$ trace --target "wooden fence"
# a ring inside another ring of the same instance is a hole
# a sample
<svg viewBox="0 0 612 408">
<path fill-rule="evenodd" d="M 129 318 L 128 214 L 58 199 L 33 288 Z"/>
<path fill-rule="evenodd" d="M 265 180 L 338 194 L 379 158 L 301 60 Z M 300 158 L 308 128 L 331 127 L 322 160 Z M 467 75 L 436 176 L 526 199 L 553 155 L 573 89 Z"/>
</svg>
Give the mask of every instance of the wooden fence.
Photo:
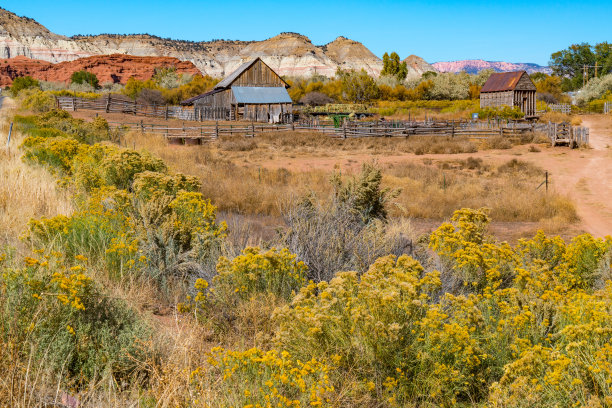
<svg viewBox="0 0 612 408">
<path fill-rule="evenodd" d="M 185 108 L 178 106 L 161 105 L 151 104 L 144 104 L 133 101 L 129 101 L 108 95 L 97 99 L 90 99 L 71 97 L 58 97 L 56 100 L 57 108 L 69 111 L 86 110 L 103 111 L 109 113 L 117 113 L 132 114 L 137 116 L 160 117 L 167 119 L 172 119 L 189 120 L 193 121 L 197 119 L 193 108 Z"/>
<path fill-rule="evenodd" d="M 552 146 L 555 146 L 564 144 L 573 148 L 588 145 L 589 141 L 589 129 L 585 127 L 575 127 L 566 122 L 560 123 L 553 123 L 549 122 L 546 126 L 545 132 L 551 141 Z"/>
<path fill-rule="evenodd" d="M 547 124 L 512 123 L 500 124 L 492 122 L 440 121 L 439 122 L 427 121 L 422 122 L 410 121 L 361 122 L 357 121 L 345 121 L 341 127 L 335 127 L 331 121 L 309 120 L 287 124 L 264 124 L 260 123 L 240 124 L 215 123 L 210 125 L 173 127 L 165 125 L 147 124 L 143 121 L 132 123 L 118 123 L 110 122 L 111 127 L 163 135 L 172 143 L 181 144 L 197 144 L 215 140 L 224 135 L 252 137 L 265 133 L 276 132 L 291 132 L 314 131 L 325 134 L 332 138 L 397 137 L 425 136 L 458 137 L 473 139 L 484 139 L 492 137 L 517 137 L 524 133 L 536 131 L 547 132 Z"/>
<path fill-rule="evenodd" d="M 89 99 L 73 97 L 56 97 L 57 108 L 69 111 L 86 110 L 103 111 L 109 113 L 121 113 L 149 117 L 158 117 L 166 119 L 177 119 L 189 121 L 222 120 L 234 120 L 234 114 L 231 109 L 223 107 L 187 107 L 151 104 L 145 104 L 116 97 L 108 93 L 106 96 L 95 99 Z M 285 114 L 281 115 L 280 119 L 282 123 L 288 123 L 292 122 L 292 114 Z"/>
<path fill-rule="evenodd" d="M 550 104 L 552 105 L 548 105 L 548 109 L 553 112 L 557 112 L 567 114 L 571 114 L 571 105 L 567 104 Z"/>
<path fill-rule="evenodd" d="M 603 112 L 604 114 L 608 114 L 608 113 L 612 112 L 612 102 L 605 102 L 604 105 Z"/>
</svg>

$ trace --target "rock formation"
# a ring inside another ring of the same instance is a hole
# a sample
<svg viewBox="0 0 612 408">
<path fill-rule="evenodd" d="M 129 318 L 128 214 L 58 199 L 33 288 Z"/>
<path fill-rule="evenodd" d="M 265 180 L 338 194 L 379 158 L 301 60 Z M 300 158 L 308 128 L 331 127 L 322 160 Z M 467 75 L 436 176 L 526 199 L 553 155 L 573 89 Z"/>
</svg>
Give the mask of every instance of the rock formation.
<svg viewBox="0 0 612 408">
<path fill-rule="evenodd" d="M 25 17 L 19 17 L 8 11 L 0 8 L 0 58 L 10 58 L 20 56 L 56 63 L 98 55 L 121 54 L 139 56 L 172 57 L 193 63 L 202 73 L 217 77 L 225 77 L 243 62 L 259 56 L 281 75 L 298 76 L 309 76 L 316 73 L 332 77 L 338 68 L 359 70 L 363 69 L 376 77 L 382 69 L 382 61 L 361 43 L 342 37 L 322 46 L 313 45 L 308 37 L 293 33 L 284 33 L 263 41 L 234 41 L 216 40 L 208 42 L 194 42 L 165 39 L 146 34 L 138 35 L 111 35 L 81 36 L 67 37 L 55 34 L 35 21 Z M 412 74 L 421 74 L 420 64 L 410 68 Z"/>
<path fill-rule="evenodd" d="M 504 72 L 525 70 L 529 73 L 539 72 L 550 73 L 552 72 L 550 68 L 531 63 L 522 63 L 496 62 L 480 60 L 461 60 L 463 61 L 441 62 L 437 62 L 432 64 L 439 72 L 453 72 L 455 73 L 463 71 L 470 73 L 477 73 L 486 69 L 491 69 L 497 72 Z"/>
<path fill-rule="evenodd" d="M 170 57 L 139 57 L 127 55 L 114 54 L 103 56 L 95 56 L 77 59 L 72 61 L 66 61 L 55 64 L 44 61 L 36 60 L 21 56 L 13 58 L 0 60 L 0 86 L 10 86 L 15 77 L 28 75 L 39 80 L 68 83 L 73 72 L 84 70 L 96 74 L 100 83 L 118 83 L 125 84 L 131 76 L 141 80 L 150 79 L 154 74 L 155 68 L 162 67 L 174 67 L 179 73 L 194 74 L 200 73 L 193 63 Z"/>
</svg>

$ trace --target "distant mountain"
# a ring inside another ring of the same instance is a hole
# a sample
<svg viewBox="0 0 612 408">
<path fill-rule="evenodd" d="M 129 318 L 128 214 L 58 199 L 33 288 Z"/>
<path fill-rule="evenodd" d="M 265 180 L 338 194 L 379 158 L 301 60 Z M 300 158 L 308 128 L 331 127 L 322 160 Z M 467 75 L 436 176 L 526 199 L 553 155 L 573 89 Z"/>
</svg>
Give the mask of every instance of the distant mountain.
<svg viewBox="0 0 612 408">
<path fill-rule="evenodd" d="M 19 56 L 56 63 L 99 55 L 122 54 L 143 57 L 172 57 L 193 63 L 201 73 L 217 77 L 225 77 L 244 62 L 259 57 L 281 75 L 298 76 L 324 75 L 329 77 L 333 76 L 338 68 L 359 70 L 364 68 L 370 75 L 378 76 L 383 66 L 382 61 L 361 43 L 341 36 L 326 45 L 315 46 L 308 37 L 295 33 L 283 33 L 263 41 L 238 41 L 216 40 L 201 42 L 194 42 L 161 38 L 147 34 L 127 35 L 108 34 L 66 37 L 53 33 L 33 19 L 18 16 L 0 7 L 0 58 L 7 59 Z M 431 70 L 431 66 L 417 56 L 409 56 L 409 76 L 421 75 L 426 70 Z"/>
<path fill-rule="evenodd" d="M 533 63 L 521 63 L 499 62 L 479 60 L 461 60 L 463 61 L 441 62 L 437 62 L 432 64 L 439 72 L 452 72 L 456 73 L 464 71 L 470 73 L 477 73 L 486 69 L 491 69 L 497 72 L 519 71 L 524 70 L 530 73 L 541 72 L 549 74 L 553 71 L 549 67 L 540 65 Z"/>
</svg>

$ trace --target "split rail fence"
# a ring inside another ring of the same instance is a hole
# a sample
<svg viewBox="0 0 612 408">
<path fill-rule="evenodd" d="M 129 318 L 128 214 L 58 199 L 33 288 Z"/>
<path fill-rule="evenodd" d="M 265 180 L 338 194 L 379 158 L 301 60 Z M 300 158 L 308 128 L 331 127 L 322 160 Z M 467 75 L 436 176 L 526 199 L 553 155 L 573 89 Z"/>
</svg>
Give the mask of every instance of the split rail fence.
<svg viewBox="0 0 612 408">
<path fill-rule="evenodd" d="M 239 135 L 247 137 L 254 137 L 258 134 L 274 132 L 301 131 L 316 131 L 334 138 L 385 137 L 433 136 L 450 137 L 463 137 L 473 139 L 484 139 L 492 137 L 516 137 L 527 132 L 544 132 L 550 139 L 553 145 L 567 144 L 573 147 L 588 144 L 588 128 L 573 127 L 568 124 L 559 124 L 551 123 L 545 124 L 493 121 L 484 122 L 462 121 L 373 121 L 369 122 L 345 120 L 340 127 L 334 125 L 333 121 L 327 121 L 316 118 L 285 124 L 246 123 L 224 124 L 219 123 L 197 126 L 175 126 L 147 124 L 143 121 L 131 123 L 109 123 L 112 127 L 163 135 L 173 144 L 197 144 L 218 139 L 221 135 Z M 170 118 L 191 121 L 210 119 L 217 120 L 226 118 L 225 108 L 200 110 L 197 118 L 194 109 L 165 105 L 161 106 L 141 104 L 109 96 L 96 99 L 89 99 L 70 97 L 57 97 L 57 105 L 60 109 L 74 111 L 81 109 L 125 113 L 144 116 Z"/>
<path fill-rule="evenodd" d="M 417 136 L 483 139 L 494 137 L 517 137 L 526 132 L 544 132 L 554 145 L 565 143 L 576 147 L 588 143 L 588 129 L 551 123 L 545 124 L 512 123 L 504 124 L 481 122 L 435 122 L 431 121 L 421 122 L 405 122 L 401 121 L 387 122 L 369 122 L 345 121 L 341 127 L 334 127 L 332 122 L 328 123 L 317 120 L 284 124 L 270 124 L 254 123 L 231 124 L 219 123 L 197 126 L 174 126 L 147 124 L 143 121 L 132 123 L 123 123 L 109 122 L 111 127 L 151 134 L 163 135 L 171 144 L 198 144 L 216 140 L 223 135 L 250 137 L 255 137 L 264 133 L 306 131 L 315 131 L 332 137 L 341 139 L 371 137 L 406 137 Z"/>
</svg>

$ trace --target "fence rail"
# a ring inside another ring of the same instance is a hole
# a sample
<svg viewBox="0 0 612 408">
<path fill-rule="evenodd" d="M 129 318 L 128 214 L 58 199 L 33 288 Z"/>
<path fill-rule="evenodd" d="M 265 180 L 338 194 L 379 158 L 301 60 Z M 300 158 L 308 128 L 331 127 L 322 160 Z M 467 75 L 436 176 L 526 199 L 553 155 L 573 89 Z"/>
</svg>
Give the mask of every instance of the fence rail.
<svg viewBox="0 0 612 408">
<path fill-rule="evenodd" d="M 604 114 L 608 114 L 608 113 L 612 112 L 612 102 L 605 102 L 604 105 L 603 112 Z"/>
<path fill-rule="evenodd" d="M 553 112 L 555 112 L 567 114 L 571 114 L 571 105 L 567 104 L 550 104 L 552 105 L 548 105 L 548 109 Z"/>
<path fill-rule="evenodd" d="M 412 136 L 448 137 L 452 138 L 457 137 L 473 139 L 484 139 L 494 137 L 516 137 L 526 132 L 538 131 L 547 132 L 547 124 L 510 123 L 506 124 L 491 122 L 443 121 L 437 122 L 429 121 L 419 122 L 415 121 L 371 122 L 345 121 L 341 127 L 335 127 L 331 121 L 311 120 L 285 124 L 241 123 L 235 124 L 219 123 L 196 126 L 188 126 L 174 127 L 165 125 L 147 124 L 142 121 L 130 123 L 109 122 L 111 127 L 139 131 L 143 133 L 159 134 L 165 136 L 171 143 L 182 144 L 199 144 L 217 139 L 222 135 L 253 137 L 264 133 L 279 132 L 294 132 L 313 131 L 341 139 L 371 137 L 399 137 L 408 138 Z"/>
</svg>

